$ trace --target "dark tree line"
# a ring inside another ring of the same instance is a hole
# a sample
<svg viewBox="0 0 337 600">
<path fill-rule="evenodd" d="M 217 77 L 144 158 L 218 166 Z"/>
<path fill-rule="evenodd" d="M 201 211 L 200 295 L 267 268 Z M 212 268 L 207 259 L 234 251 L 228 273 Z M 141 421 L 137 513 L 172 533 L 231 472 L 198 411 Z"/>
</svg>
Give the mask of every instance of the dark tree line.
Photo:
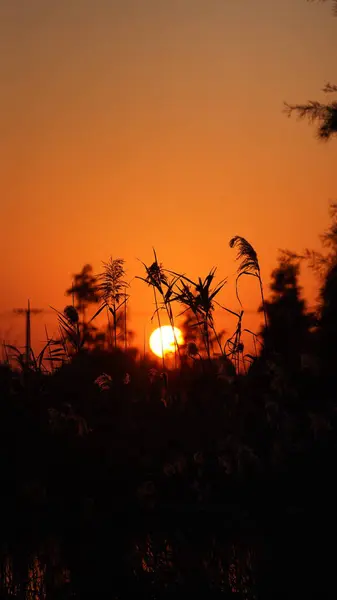
<svg viewBox="0 0 337 600">
<path fill-rule="evenodd" d="M 337 465 L 336 343 L 337 285 L 335 276 L 337 261 L 336 213 L 333 208 L 331 226 L 323 236 L 324 252 L 283 252 L 262 297 L 266 323 L 255 335 L 256 351 L 248 358 L 241 336 L 245 326 L 244 306 L 237 314 L 238 324 L 230 344 L 217 332 L 214 314 L 207 323 L 209 335 L 205 341 L 205 318 L 212 309 L 212 295 L 219 287 L 210 276 L 184 286 L 182 280 L 172 287 L 169 272 L 160 267 L 163 296 L 167 302 L 178 292 L 180 302 L 188 300 L 191 308 L 184 313 L 186 342 L 176 367 L 164 373 L 159 362 L 129 346 L 100 343 L 83 339 L 83 325 L 102 304 L 98 280 L 87 267 L 72 287 L 73 302 L 61 313 L 66 350 L 54 356 L 54 368 L 46 371 L 34 362 L 16 367 L 5 362 L 0 366 L 0 464 L 4 491 L 0 499 L 2 514 L 6 516 L 1 536 L 0 588 L 2 597 L 51 598 L 112 596 L 120 599 L 139 594 L 149 598 L 166 598 L 200 593 L 210 597 L 271 598 L 277 593 L 291 599 L 336 592 L 335 573 L 336 497 L 334 475 Z M 320 272 L 320 289 L 316 312 L 308 311 L 299 284 L 300 268 L 305 260 Z M 240 238 L 238 274 L 259 273 L 257 254 L 251 245 Z M 115 281 L 104 302 L 120 304 L 126 288 Z M 88 287 L 88 281 L 96 290 L 100 300 Z"/>
</svg>

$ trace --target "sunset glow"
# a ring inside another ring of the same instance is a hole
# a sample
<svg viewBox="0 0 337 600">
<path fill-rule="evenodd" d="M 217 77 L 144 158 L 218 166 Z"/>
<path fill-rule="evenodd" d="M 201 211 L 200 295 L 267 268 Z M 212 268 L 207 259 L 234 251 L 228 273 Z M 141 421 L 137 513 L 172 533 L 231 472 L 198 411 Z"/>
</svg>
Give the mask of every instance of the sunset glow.
<svg viewBox="0 0 337 600">
<path fill-rule="evenodd" d="M 151 335 L 149 340 L 150 344 L 151 351 L 158 357 L 175 352 L 176 342 L 179 346 L 183 344 L 183 336 L 181 330 L 175 327 L 173 328 L 170 326 L 162 326 L 161 328 L 157 328 Z"/>
<path fill-rule="evenodd" d="M 130 1 L 93 3 L 86 0 L 37 0 L 33 3 L 5 1 L 0 4 L 0 69 L 5 75 L 1 99 L 2 161 L 1 189 L 3 230 L 0 243 L 2 290 L 0 301 L 0 339 L 24 345 L 24 323 L 10 311 L 32 300 L 32 305 L 47 310 L 32 321 L 32 339 L 37 348 L 45 341 L 45 324 L 51 335 L 58 330 L 55 315 L 47 312 L 50 303 L 62 310 L 72 276 L 89 262 L 97 274 L 110 253 L 124 258 L 131 286 L 129 308 L 135 346 L 141 347 L 144 325 L 151 315 L 152 292 L 134 277 L 141 274 L 139 259 L 149 261 L 154 246 L 165 268 L 182 271 L 192 278 L 203 276 L 214 263 L 220 276 L 230 278 L 222 302 L 235 311 L 237 303 L 233 281 L 235 266 L 227 241 L 235 234 L 243 235 L 257 248 L 266 289 L 280 247 L 300 251 L 304 248 L 319 248 L 319 235 L 329 225 L 328 200 L 336 197 L 336 146 L 318 144 L 313 127 L 285 117 L 282 103 L 316 99 L 319 88 L 335 74 L 336 20 L 332 17 L 330 3 L 285 0 L 280 4 L 263 0 L 247 3 L 234 0 Z M 244 291 L 246 327 L 255 331 L 260 323 L 258 290 L 247 281 Z M 303 269 L 303 288 L 311 304 L 317 294 L 313 274 Z M 220 326 L 231 331 L 230 317 L 223 317 Z"/>
</svg>

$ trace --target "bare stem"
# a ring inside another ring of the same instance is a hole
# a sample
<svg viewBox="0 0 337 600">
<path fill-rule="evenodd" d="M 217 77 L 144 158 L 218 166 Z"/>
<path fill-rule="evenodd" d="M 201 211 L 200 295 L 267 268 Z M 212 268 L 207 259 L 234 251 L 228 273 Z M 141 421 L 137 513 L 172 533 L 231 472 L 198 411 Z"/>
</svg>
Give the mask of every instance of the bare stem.
<svg viewBox="0 0 337 600">
<path fill-rule="evenodd" d="M 265 301 L 263 287 L 262 280 L 260 274 L 258 276 L 260 288 L 262 303 L 263 312 L 264 316 L 265 326 L 266 330 L 268 330 L 268 325 L 266 311 L 265 305 Z"/>
<path fill-rule="evenodd" d="M 158 305 L 157 299 L 156 290 L 155 286 L 153 286 L 154 293 L 154 297 L 156 310 L 158 322 L 158 324 L 160 332 L 160 336 L 162 352 L 162 361 L 163 369 L 165 372 L 165 362 L 164 353 L 163 340 L 162 336 L 161 323 Z"/>
</svg>

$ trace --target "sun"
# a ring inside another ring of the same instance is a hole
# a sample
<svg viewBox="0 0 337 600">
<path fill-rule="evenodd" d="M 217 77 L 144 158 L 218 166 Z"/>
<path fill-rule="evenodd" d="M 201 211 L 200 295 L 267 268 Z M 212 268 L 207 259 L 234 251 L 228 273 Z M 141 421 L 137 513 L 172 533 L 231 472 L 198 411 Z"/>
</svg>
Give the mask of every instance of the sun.
<svg viewBox="0 0 337 600">
<path fill-rule="evenodd" d="M 163 326 L 157 329 L 151 334 L 149 342 L 151 350 L 156 356 L 161 357 L 164 355 L 175 352 L 176 343 L 181 346 L 184 342 L 182 333 L 180 329 L 176 327 L 167 326 Z"/>
</svg>

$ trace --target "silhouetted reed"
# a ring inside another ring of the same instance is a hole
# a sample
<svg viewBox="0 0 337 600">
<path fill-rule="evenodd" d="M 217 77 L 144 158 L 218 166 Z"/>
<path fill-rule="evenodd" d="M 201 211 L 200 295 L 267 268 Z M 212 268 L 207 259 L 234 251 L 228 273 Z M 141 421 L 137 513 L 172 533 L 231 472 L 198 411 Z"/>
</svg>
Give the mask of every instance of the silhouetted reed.
<svg viewBox="0 0 337 600">
<path fill-rule="evenodd" d="M 265 325 L 266 329 L 268 328 L 267 317 L 265 309 L 265 304 L 263 286 L 258 258 L 255 250 L 251 244 L 244 238 L 240 236 L 236 236 L 231 239 L 229 244 L 231 248 L 237 248 L 237 260 L 241 261 L 238 268 L 238 274 L 236 280 L 236 294 L 241 306 L 242 304 L 238 292 L 238 279 L 244 275 L 248 276 L 252 276 L 258 279 L 260 289 Z"/>
<path fill-rule="evenodd" d="M 104 270 L 98 277 L 99 284 L 98 289 L 101 296 L 101 305 L 89 322 L 93 322 L 102 311 L 106 308 L 108 315 L 111 314 L 113 321 L 113 347 L 117 349 L 117 336 L 118 316 L 123 308 L 125 309 L 129 296 L 125 290 L 130 286 L 125 280 L 124 259 L 112 259 L 111 257 L 107 263 L 103 262 Z M 109 328 L 111 322 L 108 320 Z"/>
</svg>

